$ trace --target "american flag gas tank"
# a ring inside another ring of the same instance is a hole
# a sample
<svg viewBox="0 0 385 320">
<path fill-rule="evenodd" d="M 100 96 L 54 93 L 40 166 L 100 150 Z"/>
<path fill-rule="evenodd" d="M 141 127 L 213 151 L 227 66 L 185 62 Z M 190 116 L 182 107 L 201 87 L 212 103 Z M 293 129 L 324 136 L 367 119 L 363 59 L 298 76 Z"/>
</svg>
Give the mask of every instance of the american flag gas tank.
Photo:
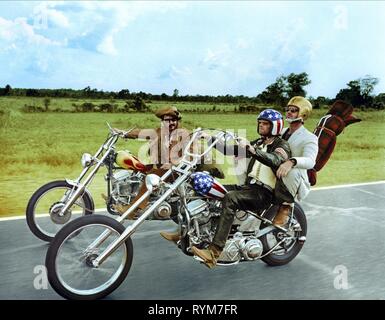
<svg viewBox="0 0 385 320">
<path fill-rule="evenodd" d="M 208 174 L 203 172 L 197 172 L 191 175 L 191 177 L 192 185 L 195 191 L 199 194 L 207 197 L 218 198 L 223 198 L 228 191 L 226 190 L 224 186 Z"/>
</svg>

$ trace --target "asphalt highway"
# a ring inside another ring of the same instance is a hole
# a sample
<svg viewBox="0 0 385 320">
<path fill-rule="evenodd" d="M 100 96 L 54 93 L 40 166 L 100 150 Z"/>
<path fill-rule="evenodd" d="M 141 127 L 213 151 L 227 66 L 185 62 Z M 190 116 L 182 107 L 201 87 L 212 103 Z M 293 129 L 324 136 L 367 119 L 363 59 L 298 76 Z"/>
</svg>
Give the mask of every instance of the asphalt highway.
<svg viewBox="0 0 385 320">
<path fill-rule="evenodd" d="M 133 235 L 134 255 L 132 267 L 127 277 L 121 286 L 106 298 L 115 300 L 130 299 L 165 299 L 169 300 L 242 299 L 250 300 L 273 299 L 277 300 L 298 299 L 385 299 L 385 182 L 380 183 L 313 190 L 302 204 L 308 220 L 308 231 L 307 240 L 302 251 L 290 264 L 280 267 L 269 267 L 261 261 L 242 263 L 234 266 L 220 267 L 210 270 L 200 263 L 185 255 L 173 245 L 159 236 L 161 230 L 172 230 L 176 225 L 170 221 L 148 221 Z M 24 219 L 0 221 L 0 299 L 15 299 L 19 300 L 38 299 L 62 299 L 50 286 L 40 282 L 38 277 L 44 264 L 48 244 L 36 238 L 29 230 Z"/>
</svg>

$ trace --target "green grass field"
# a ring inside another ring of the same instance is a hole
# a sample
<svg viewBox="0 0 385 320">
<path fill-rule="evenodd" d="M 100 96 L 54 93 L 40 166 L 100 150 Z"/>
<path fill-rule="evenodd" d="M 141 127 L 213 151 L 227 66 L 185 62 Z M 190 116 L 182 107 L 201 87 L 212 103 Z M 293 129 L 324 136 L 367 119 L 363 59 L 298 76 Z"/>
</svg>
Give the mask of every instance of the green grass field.
<svg viewBox="0 0 385 320">
<path fill-rule="evenodd" d="M 1 132 L 0 141 L 2 147 L 1 158 L 2 167 L 0 177 L 0 216 L 7 216 L 23 214 L 30 196 L 41 185 L 53 180 L 66 178 L 75 179 L 81 171 L 80 158 L 83 152 L 95 153 L 108 134 L 106 121 L 117 128 L 128 128 L 134 125 L 141 128 L 156 127 L 160 121 L 151 113 L 63 113 L 48 112 L 44 113 L 22 113 L 18 111 L 26 104 L 42 105 L 42 99 L 18 98 L 0 98 L 0 128 Z M 318 174 L 318 186 L 385 180 L 385 111 L 369 112 L 355 112 L 363 121 L 347 128 L 337 139 L 336 149 L 328 163 Z M 182 125 L 187 128 L 204 127 L 220 128 L 236 130 L 245 129 L 250 140 L 257 136 L 255 129 L 255 114 L 186 112 L 191 109 L 204 110 L 212 110 L 213 104 L 189 104 L 179 103 L 174 105 L 184 112 Z M 97 207 L 104 205 L 99 194 L 105 191 L 103 177 L 105 172 L 103 168 L 89 190 L 93 193 Z M 50 109 L 71 110 L 72 99 L 51 99 Z M 144 142 L 132 140 L 126 142 L 120 141 L 117 146 L 118 149 L 128 149 L 135 153 Z M 221 165 L 227 176 L 221 183 L 231 183 L 236 181 L 236 177 L 230 174 L 232 161 L 229 156 L 226 163 Z M 327 110 L 315 110 L 306 125 L 309 130 L 313 130 L 320 117 L 325 114 Z M 237 105 L 224 105 L 216 105 L 216 110 L 233 110 Z M 167 103 L 152 103 L 150 108 L 155 109 Z"/>
</svg>

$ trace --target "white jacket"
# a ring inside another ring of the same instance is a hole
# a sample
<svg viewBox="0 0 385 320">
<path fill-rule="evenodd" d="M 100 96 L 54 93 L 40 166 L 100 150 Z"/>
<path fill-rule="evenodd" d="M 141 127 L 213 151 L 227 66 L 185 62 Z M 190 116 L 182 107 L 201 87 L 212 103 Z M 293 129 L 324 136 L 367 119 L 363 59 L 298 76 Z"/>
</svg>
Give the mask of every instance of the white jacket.
<svg viewBox="0 0 385 320">
<path fill-rule="evenodd" d="M 297 162 L 296 166 L 290 171 L 288 176 L 284 181 L 290 192 L 297 195 L 298 200 L 304 199 L 310 191 L 310 184 L 308 180 L 307 170 L 314 167 L 318 151 L 318 140 L 317 136 L 310 132 L 303 125 L 289 137 L 288 142 L 290 146 L 292 156 Z M 285 128 L 283 131 L 282 135 L 289 129 Z"/>
<path fill-rule="evenodd" d="M 303 126 L 298 129 L 289 137 L 288 142 L 290 146 L 292 156 L 297 162 L 296 168 L 301 169 L 310 169 L 314 167 L 316 159 L 318 152 L 318 140 L 317 136 L 310 132 Z M 283 131 L 282 135 L 289 129 L 285 128 Z"/>
</svg>

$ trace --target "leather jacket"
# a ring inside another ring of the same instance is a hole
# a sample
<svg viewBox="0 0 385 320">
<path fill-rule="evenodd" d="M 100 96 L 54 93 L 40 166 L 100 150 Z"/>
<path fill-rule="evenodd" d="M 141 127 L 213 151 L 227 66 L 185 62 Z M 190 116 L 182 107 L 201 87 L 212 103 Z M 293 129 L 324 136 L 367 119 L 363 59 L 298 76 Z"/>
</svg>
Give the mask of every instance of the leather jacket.
<svg viewBox="0 0 385 320">
<path fill-rule="evenodd" d="M 251 153 L 248 149 L 242 148 L 240 146 L 234 145 L 228 146 L 225 144 L 218 143 L 215 148 L 225 155 L 232 155 L 237 157 L 244 154 L 247 158 L 251 158 L 251 159 L 248 165 L 246 176 L 250 173 L 256 161 L 258 161 L 265 165 L 270 167 L 275 174 L 281 164 L 289 158 L 291 157 L 291 153 L 290 148 L 288 142 L 277 136 L 271 143 L 267 145 L 267 152 L 261 150 L 260 147 L 263 143 L 264 139 L 262 138 L 257 139 L 250 142 L 251 146 L 255 148 L 255 154 Z M 286 153 L 288 157 L 284 157 L 283 153 Z"/>
</svg>

